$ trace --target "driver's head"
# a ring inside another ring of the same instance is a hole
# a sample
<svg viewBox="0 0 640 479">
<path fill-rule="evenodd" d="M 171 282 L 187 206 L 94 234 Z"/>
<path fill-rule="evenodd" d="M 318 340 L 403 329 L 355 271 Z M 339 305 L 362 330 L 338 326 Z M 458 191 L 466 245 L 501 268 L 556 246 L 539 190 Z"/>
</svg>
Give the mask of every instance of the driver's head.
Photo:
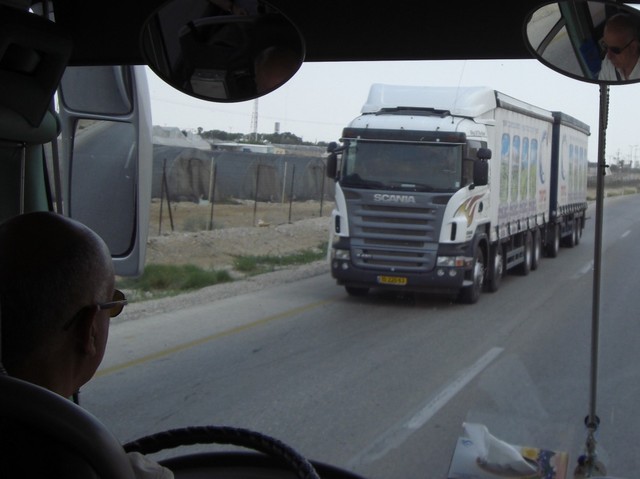
<svg viewBox="0 0 640 479">
<path fill-rule="evenodd" d="M 108 335 L 110 311 L 99 306 L 112 300 L 114 292 L 114 272 L 109 251 L 102 239 L 87 227 L 71 219 L 50 212 L 36 212 L 15 217 L 0 225 L 0 296 L 2 332 L 2 360 L 9 374 L 47 388 L 64 396 L 68 397 L 91 378 L 102 360 Z"/>
<path fill-rule="evenodd" d="M 633 69 L 637 62 L 640 55 L 640 44 L 638 40 L 638 33 L 636 25 L 630 16 L 626 14 L 616 14 L 609 19 L 605 26 L 602 41 L 603 45 L 606 49 L 606 55 L 613 65 L 628 75 Z"/>
</svg>

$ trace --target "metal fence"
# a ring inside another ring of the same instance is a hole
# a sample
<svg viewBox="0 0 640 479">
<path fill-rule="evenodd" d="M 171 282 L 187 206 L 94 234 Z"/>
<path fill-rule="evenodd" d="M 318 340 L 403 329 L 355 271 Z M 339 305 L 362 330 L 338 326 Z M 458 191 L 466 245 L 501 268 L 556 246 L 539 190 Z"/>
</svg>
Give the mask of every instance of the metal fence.
<svg viewBox="0 0 640 479">
<path fill-rule="evenodd" d="M 281 202 L 333 199 L 334 183 L 326 180 L 326 165 L 323 157 L 317 157 L 239 152 L 211 151 L 155 145 L 154 150 L 152 192 L 152 198 L 166 197 L 171 201 L 190 201 L 197 202 L 204 199 L 215 202 L 222 202 L 233 199 Z"/>
</svg>

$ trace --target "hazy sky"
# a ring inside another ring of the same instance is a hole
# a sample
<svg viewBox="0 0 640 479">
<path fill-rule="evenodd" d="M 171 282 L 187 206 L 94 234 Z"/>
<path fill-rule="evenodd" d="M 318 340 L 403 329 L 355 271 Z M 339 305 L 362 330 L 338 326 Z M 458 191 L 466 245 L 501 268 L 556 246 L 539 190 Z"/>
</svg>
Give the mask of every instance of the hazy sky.
<svg viewBox="0 0 640 479">
<path fill-rule="evenodd" d="M 370 85 L 376 83 L 434 86 L 488 86 L 518 99 L 549 110 L 566 112 L 591 126 L 589 161 L 597 161 L 599 93 L 598 85 L 575 81 L 548 69 L 534 60 L 521 61 L 442 61 L 334 63 L 305 63 L 293 78 L 281 88 L 259 99 L 258 104 L 258 133 L 272 133 L 276 122 L 280 122 L 280 131 L 293 133 L 307 141 L 337 141 L 344 126 L 358 114 L 367 97 Z M 227 103 L 214 103 L 202 101 L 182 94 L 167 85 L 148 70 L 154 124 L 189 129 L 220 130 L 244 133 L 251 133 L 251 120 L 255 102 Z M 618 156 L 626 160 L 640 160 L 640 84 L 611 87 L 609 118 L 606 155 L 607 159 Z"/>
</svg>

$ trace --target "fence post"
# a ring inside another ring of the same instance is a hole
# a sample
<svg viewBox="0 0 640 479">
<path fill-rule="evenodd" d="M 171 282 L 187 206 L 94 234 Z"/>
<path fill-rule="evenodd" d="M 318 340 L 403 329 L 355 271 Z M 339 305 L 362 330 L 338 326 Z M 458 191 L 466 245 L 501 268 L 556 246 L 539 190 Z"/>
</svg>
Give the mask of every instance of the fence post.
<svg viewBox="0 0 640 479">
<path fill-rule="evenodd" d="M 294 185 L 295 171 L 295 163 L 292 167 L 292 173 L 290 190 L 289 205 L 289 213 L 288 222 L 291 223 L 292 213 L 293 192 Z"/>
<path fill-rule="evenodd" d="M 321 187 L 320 194 L 320 209 L 319 216 L 322 217 L 323 209 L 324 192 L 325 186 L 326 170 L 326 166 L 323 162 L 322 173 Z"/>
<path fill-rule="evenodd" d="M 257 169 L 256 178 L 256 182 L 254 196 L 254 202 L 253 221 L 253 226 L 256 226 L 257 203 L 260 172 L 260 166 L 262 165 L 258 165 Z"/>
<path fill-rule="evenodd" d="M 166 157 L 164 160 L 162 177 L 161 182 L 160 203 L 159 216 L 159 220 L 158 235 L 161 235 L 162 221 L 163 217 L 163 213 L 164 193 L 165 195 L 164 189 L 165 185 L 164 178 L 166 166 Z"/>
<path fill-rule="evenodd" d="M 212 171 L 211 175 L 212 177 L 210 181 L 210 195 L 209 199 L 210 203 L 210 208 L 209 229 L 210 231 L 213 230 L 213 212 L 214 208 L 215 192 L 217 173 L 217 164 L 214 163 L 212 158 Z"/>
<path fill-rule="evenodd" d="M 160 209 L 159 226 L 158 235 L 160 235 L 161 231 L 163 212 L 163 204 L 165 196 L 167 201 L 167 207 L 169 214 L 170 219 L 171 231 L 174 231 L 174 226 L 171 209 L 170 198 L 167 179 L 166 172 L 166 166 L 167 160 L 165 157 L 163 164 L 163 169 L 161 187 L 161 200 Z"/>
<path fill-rule="evenodd" d="M 284 203 L 285 196 L 286 180 L 287 171 L 288 163 L 289 162 L 285 161 L 284 166 L 284 171 L 282 183 L 282 188 L 281 203 Z"/>
<path fill-rule="evenodd" d="M 168 186 L 168 182 L 166 172 L 166 158 L 163 167 L 163 180 L 165 188 L 164 188 L 166 196 L 167 203 L 167 207 L 169 214 L 171 229 L 172 233 L 175 230 L 174 225 L 171 208 L 170 195 Z"/>
</svg>

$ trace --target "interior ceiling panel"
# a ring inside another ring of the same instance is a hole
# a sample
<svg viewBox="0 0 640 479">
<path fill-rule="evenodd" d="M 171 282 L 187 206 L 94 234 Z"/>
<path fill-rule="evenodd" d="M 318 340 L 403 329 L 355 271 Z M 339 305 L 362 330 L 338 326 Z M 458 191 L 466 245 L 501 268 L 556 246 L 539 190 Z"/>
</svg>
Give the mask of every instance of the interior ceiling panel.
<svg viewBox="0 0 640 479">
<path fill-rule="evenodd" d="M 524 45 L 522 37 L 522 24 L 528 13 L 543 2 L 531 0 L 488 2 L 424 1 L 396 1 L 332 0 L 328 1 L 272 0 L 271 4 L 277 7 L 295 23 L 302 33 L 307 45 L 306 61 L 416 60 L 433 59 L 513 59 L 530 57 Z M 163 0 L 113 0 L 99 2 L 91 0 L 53 0 L 57 22 L 71 32 L 75 45 L 71 63 L 75 65 L 92 64 L 131 64 L 142 63 L 138 43 L 140 27 L 149 14 L 162 4 Z"/>
</svg>

